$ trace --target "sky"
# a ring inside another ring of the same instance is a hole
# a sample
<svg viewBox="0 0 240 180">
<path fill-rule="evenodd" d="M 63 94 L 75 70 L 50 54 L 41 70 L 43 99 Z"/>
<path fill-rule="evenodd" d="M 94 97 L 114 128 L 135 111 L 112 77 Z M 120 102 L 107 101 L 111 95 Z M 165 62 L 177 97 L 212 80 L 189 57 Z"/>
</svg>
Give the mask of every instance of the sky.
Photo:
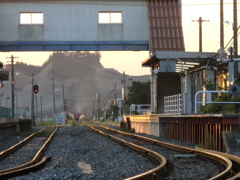
<svg viewBox="0 0 240 180">
<path fill-rule="evenodd" d="M 208 22 L 203 22 L 202 25 L 202 48 L 203 52 L 217 52 L 220 47 L 220 21 L 219 23 L 220 15 L 219 11 L 220 7 L 219 4 L 220 0 L 182 0 L 182 20 L 184 37 L 185 47 L 185 51 L 193 51 L 197 52 L 199 49 L 199 22 L 193 22 L 193 20 L 198 20 L 200 16 L 204 20 L 208 20 Z M 149 51 L 114 51 L 102 51 L 101 54 L 102 56 L 101 61 L 102 65 L 106 68 L 113 68 L 122 73 L 124 72 L 129 75 L 150 75 L 150 68 L 141 66 L 141 62 L 149 57 Z M 6 58 L 12 56 L 17 57 L 14 61 L 18 61 L 34 65 L 42 65 L 48 58 L 51 52 L 0 52 L 0 59 L 5 65 L 10 59 Z M 233 0 L 224 0 L 224 20 L 226 21 L 233 22 Z M 226 45 L 233 35 L 232 25 L 224 25 L 224 32 L 225 34 L 224 41 Z"/>
</svg>

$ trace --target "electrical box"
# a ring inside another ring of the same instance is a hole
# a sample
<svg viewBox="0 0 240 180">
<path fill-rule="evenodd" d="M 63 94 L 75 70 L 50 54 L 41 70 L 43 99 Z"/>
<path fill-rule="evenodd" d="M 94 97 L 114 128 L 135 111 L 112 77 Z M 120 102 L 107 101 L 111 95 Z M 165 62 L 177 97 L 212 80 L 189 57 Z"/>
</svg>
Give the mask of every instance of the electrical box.
<svg viewBox="0 0 240 180">
<path fill-rule="evenodd" d="M 239 84 L 235 84 L 230 86 L 229 87 L 229 94 L 236 95 L 240 95 L 240 85 Z"/>
</svg>

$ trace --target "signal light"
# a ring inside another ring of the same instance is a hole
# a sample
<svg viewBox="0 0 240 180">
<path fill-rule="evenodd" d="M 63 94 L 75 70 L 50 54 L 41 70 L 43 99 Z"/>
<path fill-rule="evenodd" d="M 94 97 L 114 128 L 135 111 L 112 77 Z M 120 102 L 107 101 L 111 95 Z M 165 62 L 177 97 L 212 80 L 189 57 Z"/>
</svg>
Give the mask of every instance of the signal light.
<svg viewBox="0 0 240 180">
<path fill-rule="evenodd" d="M 33 91 L 34 93 L 38 93 L 39 91 L 38 85 L 34 85 L 33 87 Z"/>
</svg>

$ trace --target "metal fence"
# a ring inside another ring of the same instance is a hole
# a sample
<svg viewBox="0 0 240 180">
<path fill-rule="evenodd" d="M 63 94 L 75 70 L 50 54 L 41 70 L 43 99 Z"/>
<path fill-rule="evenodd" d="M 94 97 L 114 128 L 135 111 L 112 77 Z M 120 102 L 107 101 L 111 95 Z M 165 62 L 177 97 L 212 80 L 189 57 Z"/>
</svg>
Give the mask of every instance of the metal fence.
<svg viewBox="0 0 240 180">
<path fill-rule="evenodd" d="M 197 113 L 198 109 L 197 104 L 201 103 L 203 104 L 208 103 L 212 104 L 210 103 L 221 104 L 240 104 L 240 102 L 223 102 L 215 101 L 211 101 L 212 93 L 229 93 L 229 91 L 217 91 L 213 90 L 211 91 L 198 91 L 195 95 L 195 106 L 194 113 Z M 201 93 L 210 93 L 210 99 L 207 100 L 209 101 L 198 101 L 198 95 Z"/>
<path fill-rule="evenodd" d="M 151 112 L 151 104 L 131 104 L 130 109 L 130 115 L 136 114 L 141 115 L 145 113 Z"/>
<path fill-rule="evenodd" d="M 181 94 L 176 94 L 178 95 L 165 96 L 164 99 L 164 114 L 180 114 L 182 110 L 182 98 Z"/>
</svg>

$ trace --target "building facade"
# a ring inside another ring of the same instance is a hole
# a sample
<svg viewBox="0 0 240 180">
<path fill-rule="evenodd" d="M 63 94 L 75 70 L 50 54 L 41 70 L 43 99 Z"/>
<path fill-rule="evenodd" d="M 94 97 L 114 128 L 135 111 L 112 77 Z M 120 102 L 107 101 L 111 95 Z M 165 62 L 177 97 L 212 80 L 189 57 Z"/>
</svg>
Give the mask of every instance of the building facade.
<svg viewBox="0 0 240 180">
<path fill-rule="evenodd" d="M 45 1 L 47 0 L 0 0 L 0 51 L 53 51 L 84 50 L 88 51 L 93 50 L 148 50 L 151 52 L 158 50 L 184 50 L 183 38 L 181 20 L 181 0 L 175 0 L 109 0 L 93 1 L 73 0 L 69 1 L 55 0 Z"/>
</svg>

